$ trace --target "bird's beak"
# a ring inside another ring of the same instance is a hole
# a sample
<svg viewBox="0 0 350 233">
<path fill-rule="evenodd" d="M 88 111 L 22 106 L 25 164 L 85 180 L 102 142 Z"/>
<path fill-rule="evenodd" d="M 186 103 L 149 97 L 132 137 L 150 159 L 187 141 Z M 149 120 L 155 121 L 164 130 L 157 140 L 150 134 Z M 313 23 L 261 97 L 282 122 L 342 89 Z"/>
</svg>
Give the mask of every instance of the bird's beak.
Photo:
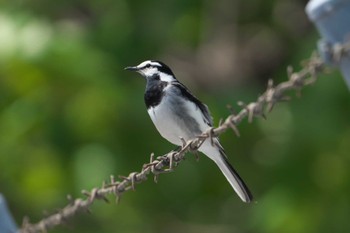
<svg viewBox="0 0 350 233">
<path fill-rule="evenodd" d="M 136 66 L 133 67 L 131 66 L 124 68 L 124 70 L 134 71 L 138 71 L 140 69 Z"/>
</svg>

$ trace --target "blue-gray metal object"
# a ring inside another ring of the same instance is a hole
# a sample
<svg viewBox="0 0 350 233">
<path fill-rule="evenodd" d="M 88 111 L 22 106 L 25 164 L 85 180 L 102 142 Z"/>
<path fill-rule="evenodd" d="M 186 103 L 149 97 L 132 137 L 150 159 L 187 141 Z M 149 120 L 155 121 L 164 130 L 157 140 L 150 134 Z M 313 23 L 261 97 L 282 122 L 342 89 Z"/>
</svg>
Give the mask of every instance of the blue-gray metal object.
<svg viewBox="0 0 350 233">
<path fill-rule="evenodd" d="M 0 233 L 16 233 L 17 231 L 17 227 L 8 209 L 4 198 L 0 192 Z"/>
<path fill-rule="evenodd" d="M 332 48 L 338 45 L 346 42 L 350 42 L 350 0 L 310 0 L 306 7 L 306 11 L 310 20 L 312 20 L 316 26 L 322 37 L 318 44 L 319 51 L 325 62 L 339 67 L 346 81 L 350 90 L 350 55 L 348 54 L 341 57 L 339 61 L 334 60 L 334 56 L 331 54 Z"/>
</svg>

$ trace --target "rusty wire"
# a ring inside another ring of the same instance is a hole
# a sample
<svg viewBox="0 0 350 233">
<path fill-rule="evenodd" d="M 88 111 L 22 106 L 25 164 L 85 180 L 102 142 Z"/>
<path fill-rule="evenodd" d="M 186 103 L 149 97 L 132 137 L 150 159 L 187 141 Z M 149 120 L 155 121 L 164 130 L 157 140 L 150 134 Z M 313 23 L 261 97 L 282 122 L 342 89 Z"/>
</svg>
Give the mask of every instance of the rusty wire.
<svg viewBox="0 0 350 233">
<path fill-rule="evenodd" d="M 111 194 L 115 196 L 117 204 L 123 194 L 130 190 L 135 190 L 136 185 L 146 180 L 150 174 L 154 174 L 154 181 L 157 182 L 159 174 L 172 172 L 177 165 L 183 160 L 187 152 L 192 152 L 196 153 L 201 144 L 208 138 L 216 137 L 231 128 L 238 137 L 240 134 L 237 125 L 241 123 L 244 118 L 248 118 L 251 123 L 254 117 L 261 117 L 265 118 L 265 114 L 270 112 L 276 103 L 290 100 L 290 97 L 286 95 L 287 91 L 294 90 L 298 96 L 302 88 L 312 84 L 318 79 L 317 75 L 323 71 L 326 65 L 319 55 L 314 53 L 303 65 L 303 69 L 295 73 L 291 67 L 287 67 L 288 80 L 277 85 L 274 85 L 273 81 L 269 79 L 266 91 L 258 97 L 256 101 L 245 105 L 242 101 L 237 103 L 242 108 L 236 115 L 233 111 L 225 120 L 221 120 L 218 127 L 210 129 L 206 132 L 192 140 L 186 141 L 182 139 L 183 145 L 179 150 L 170 152 L 156 158 L 152 152 L 150 158 L 150 162 L 143 165 L 141 171 L 131 173 L 127 176 L 121 176 L 116 180 L 112 175 L 108 183 L 103 182 L 102 186 L 88 191 L 83 190 L 81 193 L 87 197 L 74 199 L 68 197 L 69 204 L 64 207 L 57 212 L 43 219 L 36 223 L 30 223 L 27 217 L 24 219 L 20 233 L 29 233 L 46 232 L 55 226 L 63 224 L 79 212 L 84 211 L 89 212 L 89 207 L 97 200 L 102 200 L 109 202 L 106 196 Z M 336 47 L 333 51 L 333 59 L 337 59 L 350 51 L 350 42 L 341 47 Z"/>
</svg>

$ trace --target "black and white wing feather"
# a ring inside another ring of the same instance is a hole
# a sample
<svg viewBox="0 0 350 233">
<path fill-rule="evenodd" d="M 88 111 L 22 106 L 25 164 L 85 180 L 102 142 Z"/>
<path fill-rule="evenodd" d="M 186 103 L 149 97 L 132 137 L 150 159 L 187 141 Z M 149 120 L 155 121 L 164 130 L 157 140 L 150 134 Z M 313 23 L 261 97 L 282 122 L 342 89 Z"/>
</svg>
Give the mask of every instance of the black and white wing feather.
<svg viewBox="0 0 350 233">
<path fill-rule="evenodd" d="M 171 84 L 179 89 L 183 97 L 188 100 L 194 103 L 200 110 L 203 116 L 203 119 L 206 124 L 210 127 L 213 125 L 213 121 L 208 108 L 207 105 L 204 104 L 198 99 L 188 90 L 186 86 L 185 86 L 181 83 L 177 81 L 175 81 L 171 83 Z"/>
</svg>

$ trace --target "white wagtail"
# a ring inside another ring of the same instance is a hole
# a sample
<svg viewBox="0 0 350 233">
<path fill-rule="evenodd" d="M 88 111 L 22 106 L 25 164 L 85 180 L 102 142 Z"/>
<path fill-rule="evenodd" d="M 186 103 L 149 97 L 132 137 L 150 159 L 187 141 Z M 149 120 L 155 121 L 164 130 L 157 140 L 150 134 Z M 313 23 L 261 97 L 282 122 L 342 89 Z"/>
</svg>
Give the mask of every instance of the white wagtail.
<svg viewBox="0 0 350 233">
<path fill-rule="evenodd" d="M 150 60 L 143 62 L 137 66 L 124 68 L 127 70 L 135 71 L 144 76 L 147 82 L 144 97 L 145 103 L 149 114 L 154 124 L 161 135 L 170 142 L 178 146 L 183 144 L 181 138 L 187 141 L 200 135 L 209 129 L 213 125 L 212 118 L 209 112 L 208 107 L 199 100 L 181 83 L 177 80 L 169 67 L 163 63 L 158 61 Z M 208 137 L 200 147 L 199 150 L 215 162 L 240 198 L 245 202 L 251 202 L 253 198 L 251 193 L 241 178 L 228 161 L 223 148 L 220 144 L 218 138 L 214 138 L 214 145 Z"/>
</svg>

